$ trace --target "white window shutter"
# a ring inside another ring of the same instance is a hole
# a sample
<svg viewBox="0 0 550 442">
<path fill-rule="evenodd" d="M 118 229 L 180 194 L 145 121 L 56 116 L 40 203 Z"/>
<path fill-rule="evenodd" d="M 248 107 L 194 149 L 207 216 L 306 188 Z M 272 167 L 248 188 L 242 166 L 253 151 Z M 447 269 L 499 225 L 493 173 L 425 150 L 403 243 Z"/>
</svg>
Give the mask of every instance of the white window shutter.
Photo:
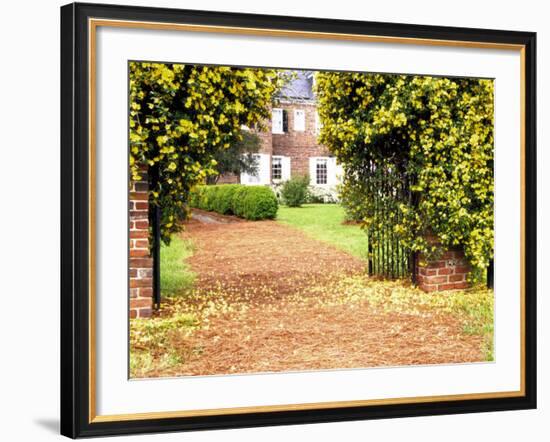
<svg viewBox="0 0 550 442">
<path fill-rule="evenodd" d="M 282 179 L 283 181 L 288 180 L 291 178 L 291 168 L 290 157 L 286 156 L 282 156 Z"/>
<path fill-rule="evenodd" d="M 297 131 L 305 131 L 305 110 L 297 109 L 295 110 L 294 111 L 294 130 Z"/>
<path fill-rule="evenodd" d="M 318 112 L 316 110 L 315 117 L 315 132 L 318 136 L 322 128 L 322 123 Z"/>
<path fill-rule="evenodd" d="M 273 108 L 272 111 L 272 133 L 280 134 L 283 133 L 283 110 L 281 109 Z"/>
<path fill-rule="evenodd" d="M 315 185 L 317 184 L 316 169 L 316 163 L 317 157 L 310 157 L 309 160 L 309 172 L 310 184 Z"/>
<path fill-rule="evenodd" d="M 341 184 L 343 179 L 344 174 L 344 170 L 341 164 L 338 163 L 335 158 L 335 171 L 336 169 L 335 178 L 336 179 L 335 184 L 337 185 Z"/>
<path fill-rule="evenodd" d="M 333 185 L 337 184 L 336 173 L 336 159 L 335 157 L 331 157 L 327 159 L 327 184 L 329 185 Z"/>
<path fill-rule="evenodd" d="M 271 164 L 270 160 L 270 156 L 267 154 L 260 154 L 260 166 L 259 170 L 260 184 L 270 184 L 270 164 Z"/>
</svg>

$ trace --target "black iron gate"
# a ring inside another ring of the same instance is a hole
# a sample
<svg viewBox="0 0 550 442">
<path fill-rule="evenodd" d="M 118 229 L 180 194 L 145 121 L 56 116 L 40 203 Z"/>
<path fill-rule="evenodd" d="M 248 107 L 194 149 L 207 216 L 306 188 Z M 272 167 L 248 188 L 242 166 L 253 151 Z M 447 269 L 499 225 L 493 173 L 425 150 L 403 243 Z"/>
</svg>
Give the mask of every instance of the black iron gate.
<svg viewBox="0 0 550 442">
<path fill-rule="evenodd" d="M 410 188 L 410 178 L 405 170 L 401 170 L 394 164 L 376 164 L 370 163 L 367 167 L 370 178 L 366 194 L 372 199 L 371 212 L 366 215 L 371 220 L 367 229 L 368 237 L 368 271 L 370 276 L 376 276 L 389 279 L 410 278 L 415 285 L 417 281 L 418 254 L 403 245 L 394 229 L 402 220 L 402 213 L 399 209 L 399 204 L 404 204 L 413 209 L 418 201 Z M 494 260 L 490 260 L 486 273 L 486 284 L 489 289 L 494 287 Z"/>
<path fill-rule="evenodd" d="M 367 166 L 370 177 L 367 192 L 373 203 L 371 211 L 367 216 L 371 220 L 367 229 L 368 237 L 369 258 L 368 265 L 369 275 L 393 279 L 410 277 L 415 283 L 415 276 L 416 256 L 413 252 L 402 244 L 395 230 L 396 225 L 402 221 L 402 216 L 398 206 L 402 204 L 410 205 L 412 196 L 409 185 L 409 180 L 405 171 L 400 171 L 394 164 L 379 164 L 375 165 L 372 163 Z"/>
</svg>

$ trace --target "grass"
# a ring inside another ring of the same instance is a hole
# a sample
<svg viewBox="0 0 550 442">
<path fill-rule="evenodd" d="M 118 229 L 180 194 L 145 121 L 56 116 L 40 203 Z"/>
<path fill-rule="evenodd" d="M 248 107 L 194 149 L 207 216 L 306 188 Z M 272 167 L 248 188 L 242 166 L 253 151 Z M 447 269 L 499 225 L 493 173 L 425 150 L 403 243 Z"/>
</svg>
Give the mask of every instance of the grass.
<svg viewBox="0 0 550 442">
<path fill-rule="evenodd" d="M 345 218 L 344 214 L 344 210 L 339 204 L 306 204 L 301 207 L 293 208 L 282 206 L 278 209 L 277 221 L 301 230 L 314 239 L 328 243 L 361 259 L 367 259 L 368 248 L 367 235 L 358 225 L 348 224 L 343 224 Z"/>
<path fill-rule="evenodd" d="M 131 319 L 130 336 L 130 377 L 135 378 L 143 377 L 153 371 L 161 371 L 170 369 L 185 362 L 186 355 L 176 350 L 181 342 L 185 342 L 200 324 L 193 314 L 177 313 L 167 318 L 159 317 L 136 319 Z"/>
<path fill-rule="evenodd" d="M 156 317 L 144 319 L 132 319 L 130 330 L 130 377 L 135 378 L 143 377 L 152 372 L 168 370 L 185 362 L 186 355 L 175 351 L 179 343 L 188 339 L 199 325 L 196 316 L 190 313 L 178 313 L 167 318 L 163 317 Z M 161 296 L 166 297 L 176 297 L 184 295 L 191 290 L 196 276 L 186 261 L 194 253 L 194 246 L 191 241 L 174 236 L 169 246 L 162 244 L 160 253 L 161 263 Z"/>
<path fill-rule="evenodd" d="M 494 348 L 493 344 L 494 330 L 494 296 L 493 291 L 485 288 L 476 291 L 474 296 L 467 298 L 463 295 L 456 298 L 455 303 L 455 307 L 462 316 L 467 318 L 463 323 L 463 329 L 465 333 L 484 336 L 483 345 L 482 350 L 487 361 L 494 361 Z"/>
<path fill-rule="evenodd" d="M 161 271 L 161 292 L 162 296 L 172 296 L 179 295 L 191 288 L 196 276 L 185 260 L 193 254 L 194 247 L 191 241 L 174 236 L 169 246 L 162 244 L 160 253 L 161 261 L 160 267 Z"/>
</svg>

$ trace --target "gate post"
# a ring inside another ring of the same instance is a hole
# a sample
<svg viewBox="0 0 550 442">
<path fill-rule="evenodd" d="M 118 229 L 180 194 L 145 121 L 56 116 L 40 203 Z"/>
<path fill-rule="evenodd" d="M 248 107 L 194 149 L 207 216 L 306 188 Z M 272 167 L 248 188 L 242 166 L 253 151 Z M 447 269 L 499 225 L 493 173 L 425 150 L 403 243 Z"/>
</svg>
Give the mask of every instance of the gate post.
<svg viewBox="0 0 550 442">
<path fill-rule="evenodd" d="M 490 259 L 489 265 L 487 269 L 487 287 L 491 289 L 494 288 L 494 259 Z"/>
<path fill-rule="evenodd" d="M 153 261 L 150 255 L 149 246 L 149 213 L 148 191 L 149 187 L 146 175 L 141 182 L 131 182 L 129 196 L 129 308 L 130 318 L 141 317 L 148 317 L 152 315 L 153 298 L 152 275 Z M 142 176 L 146 173 L 142 171 Z"/>
<path fill-rule="evenodd" d="M 418 259 L 417 269 L 417 283 L 419 288 L 426 292 L 465 289 L 471 286 L 467 278 L 472 268 L 465 257 L 463 249 L 458 247 L 443 252 L 438 259 L 432 260 L 428 260 L 421 253 Z M 432 245 L 437 241 L 435 238 L 431 237 L 427 239 Z"/>
<path fill-rule="evenodd" d="M 151 206 L 149 216 L 152 231 L 150 248 L 153 261 L 152 278 L 153 300 L 154 306 L 156 309 L 160 308 L 161 298 L 161 291 L 160 282 L 161 278 L 160 271 L 160 259 L 161 237 L 161 210 L 158 204 Z M 151 182 L 152 189 L 156 189 L 160 179 L 160 169 L 158 163 L 151 167 L 150 166 Z"/>
</svg>

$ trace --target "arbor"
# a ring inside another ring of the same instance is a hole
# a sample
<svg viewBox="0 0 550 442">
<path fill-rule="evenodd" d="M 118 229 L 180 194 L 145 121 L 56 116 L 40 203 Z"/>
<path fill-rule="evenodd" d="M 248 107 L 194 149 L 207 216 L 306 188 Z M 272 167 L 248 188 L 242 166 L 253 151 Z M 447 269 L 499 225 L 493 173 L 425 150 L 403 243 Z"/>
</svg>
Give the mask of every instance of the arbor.
<svg viewBox="0 0 550 442">
<path fill-rule="evenodd" d="M 476 268 L 485 268 L 493 254 L 493 80 L 380 74 L 318 72 L 316 83 L 320 115 L 323 125 L 319 140 L 328 146 L 345 168 L 344 194 L 364 195 L 356 205 L 366 226 L 374 228 L 388 222 L 373 205 L 376 200 L 376 187 L 380 173 L 400 171 L 408 177 L 412 198 L 397 201 L 393 211 L 393 228 L 404 244 L 413 250 L 434 256 L 443 248 L 462 246 L 469 261 Z M 430 243 L 426 238 L 431 235 L 437 236 L 441 247 Z"/>
<path fill-rule="evenodd" d="M 218 149 L 214 154 L 214 159 L 217 163 L 215 167 L 217 174 L 211 175 L 208 179 L 209 184 L 215 184 L 221 175 L 226 174 L 233 174 L 238 175 L 245 173 L 252 175 L 256 174 L 258 170 L 258 161 L 254 154 L 258 152 L 261 146 L 260 139 L 255 133 L 246 130 L 242 130 L 240 139 L 234 142 L 226 149 Z"/>
<path fill-rule="evenodd" d="M 268 116 L 270 103 L 274 94 L 281 85 L 282 79 L 276 70 L 155 63 L 131 62 L 130 67 L 130 167 L 131 179 L 137 181 L 142 180 L 143 170 L 157 171 L 160 178 L 151 183 L 149 199 L 151 206 L 161 206 L 161 233 L 163 241 L 169 242 L 170 235 L 181 229 L 181 221 L 186 215 L 186 204 L 191 188 L 216 172 L 214 155 L 218 150 L 227 148 L 240 139 L 242 125 L 252 126 L 259 125 Z"/>
</svg>

